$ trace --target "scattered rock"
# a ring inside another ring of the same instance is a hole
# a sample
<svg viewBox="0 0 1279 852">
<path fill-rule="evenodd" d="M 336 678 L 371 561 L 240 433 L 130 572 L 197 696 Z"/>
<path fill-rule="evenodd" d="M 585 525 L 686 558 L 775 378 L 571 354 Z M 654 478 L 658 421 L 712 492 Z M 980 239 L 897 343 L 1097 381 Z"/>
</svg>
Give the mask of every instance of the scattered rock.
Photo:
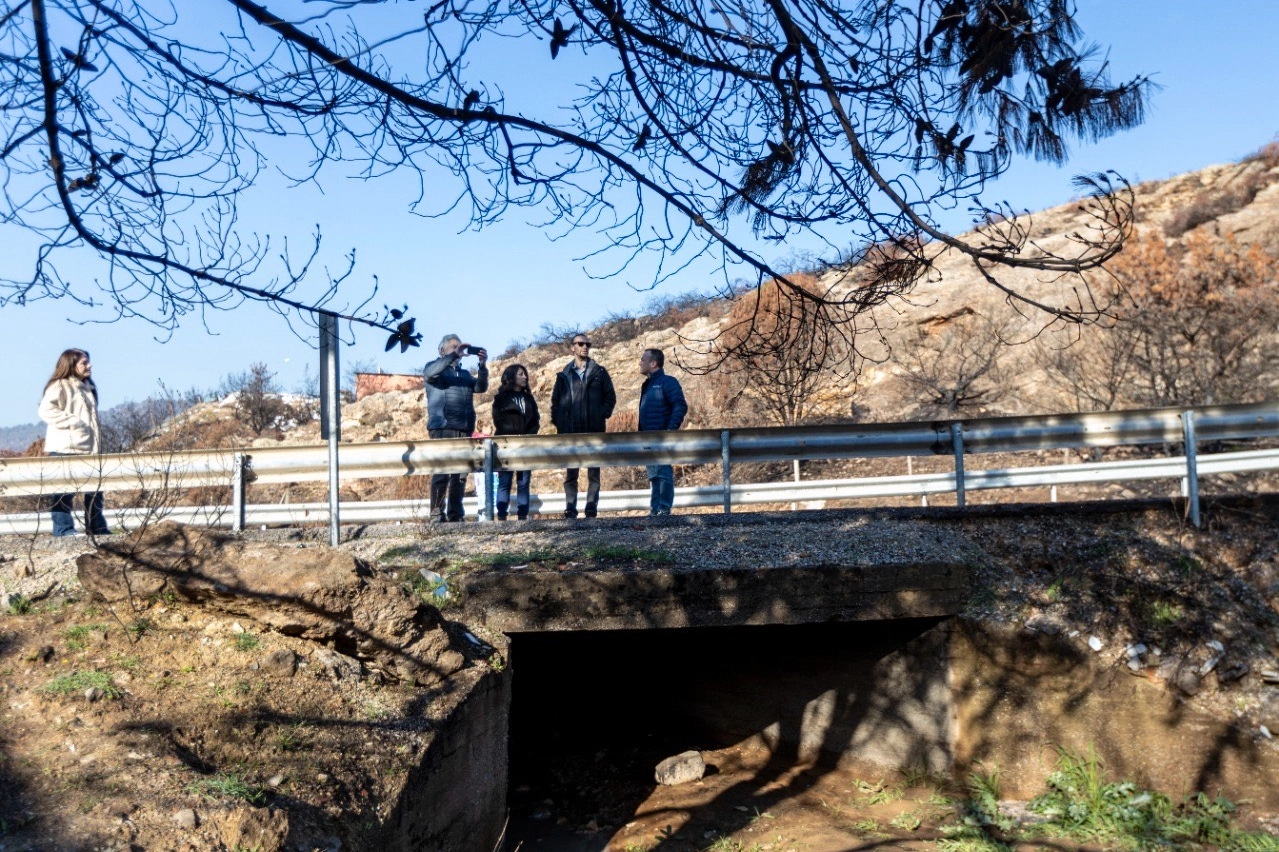
<svg viewBox="0 0 1279 852">
<path fill-rule="evenodd" d="M 103 696 L 103 690 L 97 687 L 91 687 L 85 690 L 84 697 L 90 703 L 98 702 Z"/>
<path fill-rule="evenodd" d="M 1196 672 L 1188 668 L 1181 668 L 1177 673 L 1172 682 L 1175 687 L 1187 696 L 1192 696 L 1197 694 L 1200 690 L 1200 678 Z"/>
<path fill-rule="evenodd" d="M 1049 615 L 1041 613 L 1037 613 L 1029 618 L 1025 624 L 1027 630 L 1050 636 L 1058 635 L 1064 631 L 1065 625 L 1059 620 Z"/>
<path fill-rule="evenodd" d="M 261 669 L 270 675 L 277 677 L 291 677 L 295 675 L 297 668 L 297 655 L 290 649 L 279 649 L 270 653 L 261 663 Z"/>
<path fill-rule="evenodd" d="M 1100 652 L 1103 647 L 1103 643 L 1097 636 L 1089 636 L 1088 645 L 1094 652 Z"/>
<path fill-rule="evenodd" d="M 242 807 L 231 812 L 223 818 L 220 832 L 223 845 L 229 849 L 254 849 L 260 852 L 278 852 L 283 849 L 288 833 L 289 822 L 287 813 L 283 810 L 271 808 L 254 808 Z"/>
<path fill-rule="evenodd" d="M 1201 685 L 1200 678 L 1193 663 L 1184 658 L 1176 657 L 1163 658 L 1157 672 L 1158 677 L 1183 694 L 1189 696 L 1195 695 L 1200 691 Z"/>
<path fill-rule="evenodd" d="M 662 760 L 656 767 L 655 776 L 657 783 L 667 786 L 672 786 L 699 780 L 704 776 L 706 767 L 704 761 L 699 752 L 691 750 Z"/>
<path fill-rule="evenodd" d="M 191 831 L 198 827 L 199 821 L 195 810 L 187 808 L 178 810 L 173 813 L 173 819 L 179 828 L 187 831 Z"/>
<path fill-rule="evenodd" d="M 363 668 L 359 660 L 344 655 L 326 648 L 317 648 L 313 653 L 313 658 L 336 680 L 359 680 L 363 673 Z"/>
<path fill-rule="evenodd" d="M 1261 703 L 1258 712 L 1259 720 L 1263 725 L 1272 730 L 1279 730 L 1279 695 L 1272 691 L 1261 699 Z"/>
<path fill-rule="evenodd" d="M 1230 683 L 1238 680 L 1250 672 L 1250 666 L 1245 660 L 1234 660 L 1220 666 L 1217 670 L 1217 675 L 1219 683 Z"/>
<path fill-rule="evenodd" d="M 1137 643 L 1126 647 L 1125 652 L 1127 659 L 1127 666 L 1132 672 L 1138 673 L 1145 669 L 1146 663 L 1145 656 L 1148 652 L 1148 647 L 1143 643 Z"/>
</svg>

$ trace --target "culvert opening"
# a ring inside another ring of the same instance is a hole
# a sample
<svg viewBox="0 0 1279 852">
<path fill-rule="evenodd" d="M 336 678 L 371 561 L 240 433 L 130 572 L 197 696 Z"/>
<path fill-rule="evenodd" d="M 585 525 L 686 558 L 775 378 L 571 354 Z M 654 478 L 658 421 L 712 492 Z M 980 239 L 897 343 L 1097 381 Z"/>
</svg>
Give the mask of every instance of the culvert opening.
<svg viewBox="0 0 1279 852">
<path fill-rule="evenodd" d="M 946 644 L 937 618 L 857 623 L 666 630 L 512 634 L 510 656 L 513 674 L 510 726 L 509 823 L 507 849 L 602 850 L 658 790 L 653 771 L 660 760 L 690 749 L 704 753 L 748 745 L 757 759 L 764 754 L 764 763 L 685 814 L 672 815 L 671 848 L 703 848 L 709 832 L 726 833 L 736 823 L 756 816 L 772 795 L 788 795 L 842 763 L 940 767 L 949 760 L 950 700 L 946 684 Z M 709 758 L 707 774 L 742 770 L 723 753 Z"/>
</svg>

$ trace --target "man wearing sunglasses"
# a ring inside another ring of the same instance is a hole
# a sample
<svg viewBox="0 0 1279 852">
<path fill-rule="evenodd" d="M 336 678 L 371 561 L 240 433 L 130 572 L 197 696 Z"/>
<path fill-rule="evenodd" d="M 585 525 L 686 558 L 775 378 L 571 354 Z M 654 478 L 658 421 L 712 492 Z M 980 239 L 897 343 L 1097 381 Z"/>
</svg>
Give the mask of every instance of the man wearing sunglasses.
<svg viewBox="0 0 1279 852">
<path fill-rule="evenodd" d="M 614 386 L 606 369 L 590 357 L 591 342 L 585 334 L 574 334 L 569 343 L 573 358 L 556 377 L 551 400 L 552 421 L 559 434 L 606 432 L 606 421 L 612 415 L 616 401 Z M 564 484 L 566 509 L 563 515 L 567 518 L 577 518 L 577 507 L 579 468 L 566 469 Z M 596 516 L 600 485 L 600 468 L 591 467 L 587 469 L 588 487 L 584 516 L 591 518 Z"/>
</svg>

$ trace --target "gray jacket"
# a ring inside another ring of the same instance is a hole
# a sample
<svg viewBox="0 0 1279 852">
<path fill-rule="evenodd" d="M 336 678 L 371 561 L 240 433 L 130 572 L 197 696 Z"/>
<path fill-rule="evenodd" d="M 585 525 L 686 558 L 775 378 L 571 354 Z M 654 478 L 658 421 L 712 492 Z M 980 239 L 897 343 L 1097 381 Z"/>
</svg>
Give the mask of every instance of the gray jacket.
<svg viewBox="0 0 1279 852">
<path fill-rule="evenodd" d="M 476 416 L 473 399 L 473 394 L 487 392 L 488 383 L 488 371 L 486 366 L 480 365 L 477 376 L 459 367 L 460 356 L 452 352 L 427 364 L 423 372 L 427 409 L 427 430 L 444 429 L 461 431 L 470 434 L 475 430 Z"/>
</svg>

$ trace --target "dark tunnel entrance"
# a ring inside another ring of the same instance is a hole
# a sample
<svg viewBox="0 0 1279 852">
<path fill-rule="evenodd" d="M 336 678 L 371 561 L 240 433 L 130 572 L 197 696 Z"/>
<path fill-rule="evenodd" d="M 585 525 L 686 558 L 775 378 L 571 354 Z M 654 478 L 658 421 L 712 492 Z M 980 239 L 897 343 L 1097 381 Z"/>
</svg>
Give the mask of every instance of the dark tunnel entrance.
<svg viewBox="0 0 1279 852">
<path fill-rule="evenodd" d="M 758 780 L 762 784 L 803 762 L 816 774 L 836 765 L 844 753 L 906 765 L 939 763 L 950 754 L 944 629 L 936 618 L 838 624 L 634 631 L 512 634 L 510 653 L 513 677 L 510 723 L 509 829 L 506 849 L 599 851 L 655 789 L 654 769 L 659 760 L 684 751 L 723 749 L 754 736 L 767 738 L 771 755 Z M 740 802 L 727 800 L 712 803 L 719 820 L 748 812 Z M 694 846 L 701 833 L 694 818 L 685 828 L 687 844 L 670 837 L 672 849 Z M 736 793 L 757 802 L 744 787 Z"/>
</svg>

